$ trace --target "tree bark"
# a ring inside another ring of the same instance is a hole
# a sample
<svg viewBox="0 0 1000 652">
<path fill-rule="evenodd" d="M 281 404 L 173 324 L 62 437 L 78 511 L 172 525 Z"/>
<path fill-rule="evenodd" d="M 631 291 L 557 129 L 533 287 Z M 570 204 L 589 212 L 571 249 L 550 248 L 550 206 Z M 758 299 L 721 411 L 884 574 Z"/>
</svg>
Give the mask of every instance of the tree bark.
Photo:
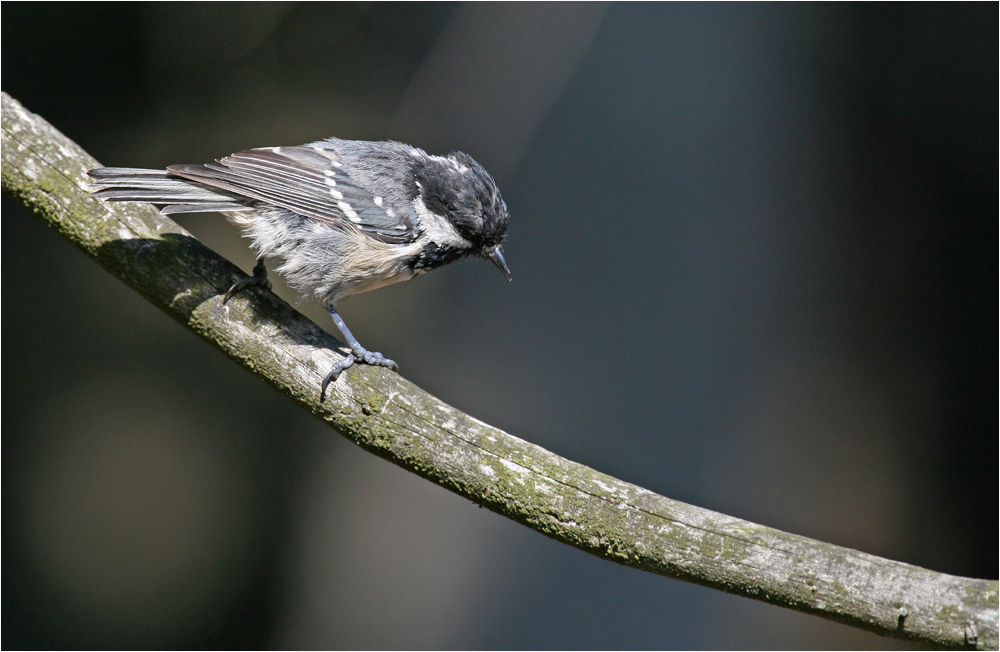
<svg viewBox="0 0 1000 652">
<path fill-rule="evenodd" d="M 93 158 L 40 118 L 3 93 L 3 187 L 108 270 L 170 315 L 360 446 L 477 503 L 555 539 L 614 562 L 817 615 L 881 634 L 943 648 L 998 649 L 998 582 L 952 576 L 797 536 L 672 500 L 564 458 L 487 425 L 443 403 L 396 374 L 380 368 L 356 365 L 342 375 L 321 403 L 319 389 L 322 377 L 347 348 L 274 295 L 257 287 L 222 305 L 224 291 L 243 273 L 147 204 L 108 204 L 89 195 L 86 170 L 101 166 Z"/>
</svg>

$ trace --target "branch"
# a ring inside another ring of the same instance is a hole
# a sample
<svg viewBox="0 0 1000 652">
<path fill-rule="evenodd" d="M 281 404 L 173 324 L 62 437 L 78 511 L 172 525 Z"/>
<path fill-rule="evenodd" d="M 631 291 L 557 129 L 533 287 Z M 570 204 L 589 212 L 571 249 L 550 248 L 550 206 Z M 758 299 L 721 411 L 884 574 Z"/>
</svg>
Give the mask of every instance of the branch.
<svg viewBox="0 0 1000 652">
<path fill-rule="evenodd" d="M 3 93 L 3 187 L 112 273 L 170 315 L 360 446 L 458 494 L 555 539 L 610 561 L 817 615 L 880 634 L 944 648 L 998 649 L 998 583 L 943 574 L 801 537 L 674 501 L 571 461 L 487 425 L 439 401 L 395 373 L 362 365 L 351 368 L 331 387 L 325 402 L 319 403 L 319 385 L 343 345 L 270 292 L 253 289 L 223 307 L 222 294 L 243 273 L 147 204 L 107 204 L 88 195 L 85 171 L 100 164 L 40 118 Z"/>
</svg>

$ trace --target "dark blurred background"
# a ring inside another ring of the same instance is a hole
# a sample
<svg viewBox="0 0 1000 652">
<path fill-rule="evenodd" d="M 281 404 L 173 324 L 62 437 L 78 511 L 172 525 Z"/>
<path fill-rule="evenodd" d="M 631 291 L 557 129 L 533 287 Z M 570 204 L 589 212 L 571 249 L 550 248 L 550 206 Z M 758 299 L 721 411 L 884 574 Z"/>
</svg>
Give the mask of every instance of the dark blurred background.
<svg viewBox="0 0 1000 652">
<path fill-rule="evenodd" d="M 998 12 L 996 4 L 397 5 L 393 4 L 4 4 L 2 8 L 2 88 L 108 165 L 144 167 L 207 161 L 248 147 L 298 144 L 329 136 L 401 140 L 437 153 L 466 150 L 496 175 L 513 216 L 505 251 L 515 280 L 509 284 L 489 264 L 466 263 L 344 302 L 341 311 L 363 343 L 396 359 L 405 376 L 458 408 L 529 441 L 670 497 L 810 537 L 952 574 L 997 578 Z M 904 648 L 901 644 L 819 619 L 601 561 L 499 517 L 354 447 L 145 302 L 6 196 L 3 202 L 3 648 Z M 182 216 L 185 227 L 248 271 L 254 259 L 236 230 L 215 215 Z M 332 331 L 323 310 L 278 286 L 275 290 Z"/>
</svg>

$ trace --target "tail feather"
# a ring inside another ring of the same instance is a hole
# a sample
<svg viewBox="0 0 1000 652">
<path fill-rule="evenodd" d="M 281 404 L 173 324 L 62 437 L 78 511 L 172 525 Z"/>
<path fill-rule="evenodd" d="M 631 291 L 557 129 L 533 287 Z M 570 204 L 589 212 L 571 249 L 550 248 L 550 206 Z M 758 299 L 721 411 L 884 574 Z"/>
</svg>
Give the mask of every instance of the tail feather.
<svg viewBox="0 0 1000 652">
<path fill-rule="evenodd" d="M 105 167 L 88 171 L 88 175 L 94 178 L 114 178 L 137 177 L 146 178 L 157 177 L 166 178 L 169 174 L 164 170 L 159 170 L 132 168 Z"/>
<path fill-rule="evenodd" d="M 161 214 L 168 215 L 178 213 L 221 212 L 229 213 L 240 212 L 251 212 L 255 210 L 253 207 L 239 204 L 225 203 L 206 203 L 204 204 L 177 204 L 166 206 L 160 211 Z"/>
<path fill-rule="evenodd" d="M 236 194 L 213 188 L 169 174 L 167 171 L 129 168 L 100 168 L 87 172 L 95 180 L 92 184 L 94 195 L 109 201 L 136 201 L 166 206 L 161 210 L 162 214 L 198 212 L 230 212 L 252 210 L 245 199 Z"/>
</svg>

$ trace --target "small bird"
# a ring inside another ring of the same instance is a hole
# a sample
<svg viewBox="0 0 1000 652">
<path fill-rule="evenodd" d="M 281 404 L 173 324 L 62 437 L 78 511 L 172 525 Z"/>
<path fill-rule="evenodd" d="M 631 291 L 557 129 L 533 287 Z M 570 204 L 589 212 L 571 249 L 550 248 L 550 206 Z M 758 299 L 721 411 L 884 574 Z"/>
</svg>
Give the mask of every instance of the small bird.
<svg viewBox="0 0 1000 652">
<path fill-rule="evenodd" d="M 283 261 L 277 269 L 296 291 L 319 298 L 348 343 L 351 352 L 333 366 L 322 382 L 320 398 L 343 371 L 358 362 L 398 370 L 396 362 L 362 347 L 335 308 L 341 298 L 409 279 L 468 255 L 489 258 L 510 281 L 511 275 L 501 249 L 510 216 L 494 179 L 470 156 L 459 151 L 438 157 L 403 143 L 358 141 L 331 138 L 300 146 L 266 147 L 238 152 L 213 163 L 173 165 L 163 170 L 104 168 L 89 170 L 95 195 L 107 201 L 140 201 L 163 206 L 160 214 L 221 212 L 250 238 L 258 259 L 250 277 L 242 278 L 225 293 L 224 304 L 236 292 L 255 284 L 270 289 L 265 260 L 272 257 Z"/>
</svg>

